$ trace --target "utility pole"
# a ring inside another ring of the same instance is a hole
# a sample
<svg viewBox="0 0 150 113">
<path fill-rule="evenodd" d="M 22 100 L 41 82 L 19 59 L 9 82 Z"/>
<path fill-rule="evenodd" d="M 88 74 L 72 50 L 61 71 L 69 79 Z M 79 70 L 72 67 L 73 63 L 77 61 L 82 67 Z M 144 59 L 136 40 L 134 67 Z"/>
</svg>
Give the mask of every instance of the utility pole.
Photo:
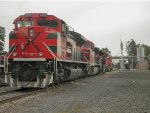
<svg viewBox="0 0 150 113">
<path fill-rule="evenodd" d="M 123 45 L 122 41 L 120 41 L 120 45 L 121 53 L 121 68 L 123 71 L 124 66 L 123 59 Z"/>
</svg>

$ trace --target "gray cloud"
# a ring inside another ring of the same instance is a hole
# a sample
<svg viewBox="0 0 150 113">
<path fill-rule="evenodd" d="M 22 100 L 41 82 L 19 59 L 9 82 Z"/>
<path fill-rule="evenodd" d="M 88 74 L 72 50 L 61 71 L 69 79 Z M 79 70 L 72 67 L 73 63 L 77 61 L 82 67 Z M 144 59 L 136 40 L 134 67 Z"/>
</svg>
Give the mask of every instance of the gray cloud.
<svg viewBox="0 0 150 113">
<path fill-rule="evenodd" d="M 96 46 L 100 47 L 100 48 L 104 47 L 108 47 L 112 52 L 113 56 L 119 53 L 120 49 L 120 42 L 121 38 L 124 42 L 132 38 L 137 42 L 145 43 L 146 44 L 150 45 L 150 31 L 149 33 L 150 25 L 150 2 L 103 2 L 99 1 L 95 2 L 87 1 L 89 2 L 78 2 L 80 1 L 74 2 L 63 2 L 55 1 L 57 2 L 47 1 L 33 1 L 35 2 L 30 1 L 14 2 L 4 2 L 0 1 L 0 25 L 6 28 L 7 33 L 6 42 L 6 50 L 8 50 L 8 33 L 12 30 L 13 26 L 13 20 L 18 16 L 25 13 L 36 12 L 34 13 L 41 12 L 46 12 L 46 13 L 54 15 L 64 20 L 78 32 L 82 34 L 90 40 L 94 42 Z"/>
</svg>

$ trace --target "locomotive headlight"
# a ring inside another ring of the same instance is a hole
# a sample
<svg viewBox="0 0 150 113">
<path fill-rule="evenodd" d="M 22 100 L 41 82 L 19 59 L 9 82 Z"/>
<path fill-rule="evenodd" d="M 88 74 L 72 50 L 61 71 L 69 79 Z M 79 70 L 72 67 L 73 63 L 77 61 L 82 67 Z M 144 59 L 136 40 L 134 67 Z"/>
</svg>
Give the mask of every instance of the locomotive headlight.
<svg viewBox="0 0 150 113">
<path fill-rule="evenodd" d="M 43 53 L 41 52 L 39 52 L 39 56 L 43 56 Z"/>
<path fill-rule="evenodd" d="M 31 37 L 34 36 L 34 31 L 35 30 L 31 29 L 29 30 L 29 34 Z"/>
<path fill-rule="evenodd" d="M 14 51 L 13 56 L 16 57 L 17 55 L 16 51 L 15 53 Z"/>
</svg>

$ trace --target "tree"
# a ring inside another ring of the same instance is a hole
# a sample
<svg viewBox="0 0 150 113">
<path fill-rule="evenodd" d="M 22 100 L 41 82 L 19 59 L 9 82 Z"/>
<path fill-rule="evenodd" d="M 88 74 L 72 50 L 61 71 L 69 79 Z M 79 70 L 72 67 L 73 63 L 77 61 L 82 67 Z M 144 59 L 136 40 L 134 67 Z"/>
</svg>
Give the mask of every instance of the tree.
<svg viewBox="0 0 150 113">
<path fill-rule="evenodd" d="M 106 47 L 107 48 L 102 48 L 102 50 L 105 54 L 109 56 L 110 54 L 111 56 L 111 54 L 110 50 Z"/>
<path fill-rule="evenodd" d="M 128 40 L 126 44 L 127 45 L 126 49 L 127 47 L 127 54 L 130 56 L 137 56 L 137 48 L 140 47 L 144 47 L 144 50 L 145 56 L 149 56 L 150 54 L 150 46 L 143 44 L 136 44 L 136 43 L 132 38 L 129 42 Z M 133 65 L 135 66 L 137 58 L 136 60 L 136 57 L 133 61 Z M 129 63 L 131 63 L 131 62 L 128 58 Z"/>
<path fill-rule="evenodd" d="M 5 28 L 4 27 L 0 27 L 0 52 L 4 51 L 4 47 L 5 37 Z"/>
<path fill-rule="evenodd" d="M 137 56 L 137 46 L 135 41 L 134 40 L 134 39 L 129 40 L 131 41 L 127 41 L 126 45 L 126 49 L 128 56 Z M 137 59 L 135 58 L 134 57 L 133 62 L 133 68 L 137 67 L 136 66 Z M 132 63 L 131 59 L 128 59 L 129 65 L 131 65 Z"/>
<path fill-rule="evenodd" d="M 137 54 L 137 47 L 136 43 L 132 38 L 129 42 L 128 40 L 127 42 L 126 46 L 127 44 L 126 51 L 127 49 L 127 54 L 130 56 L 136 56 Z"/>
<path fill-rule="evenodd" d="M 149 56 L 150 54 L 150 46 L 143 44 L 141 44 L 141 47 L 144 47 L 144 50 L 145 56 Z"/>
</svg>

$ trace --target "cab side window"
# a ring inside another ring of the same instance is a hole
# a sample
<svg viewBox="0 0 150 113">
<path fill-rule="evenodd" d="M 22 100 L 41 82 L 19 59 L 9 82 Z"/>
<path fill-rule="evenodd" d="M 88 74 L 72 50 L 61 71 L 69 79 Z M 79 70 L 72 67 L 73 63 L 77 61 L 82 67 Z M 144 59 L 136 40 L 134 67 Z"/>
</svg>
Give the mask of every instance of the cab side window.
<svg viewBox="0 0 150 113">
<path fill-rule="evenodd" d="M 61 26 L 61 31 L 64 36 L 69 36 L 69 28 L 65 22 L 64 21 L 60 22 L 62 23 Z"/>
<path fill-rule="evenodd" d="M 41 26 L 54 28 L 58 27 L 58 22 L 54 20 L 38 20 L 38 25 Z"/>
</svg>

